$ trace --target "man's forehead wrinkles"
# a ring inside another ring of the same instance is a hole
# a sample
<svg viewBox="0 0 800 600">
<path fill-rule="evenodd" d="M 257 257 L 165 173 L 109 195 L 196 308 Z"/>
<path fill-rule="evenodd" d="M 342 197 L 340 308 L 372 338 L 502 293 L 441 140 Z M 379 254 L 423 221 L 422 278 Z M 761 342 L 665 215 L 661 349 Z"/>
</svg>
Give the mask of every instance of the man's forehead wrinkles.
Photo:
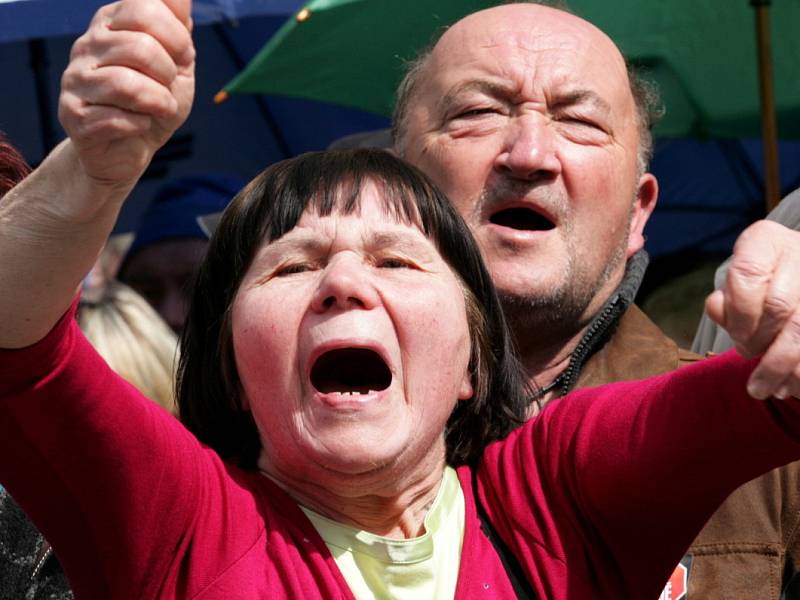
<svg viewBox="0 0 800 600">
<path fill-rule="evenodd" d="M 577 31 L 570 27 L 554 27 L 536 23 L 529 25 L 517 22 L 508 22 L 501 25 L 497 23 L 487 26 L 475 26 L 460 39 L 452 40 L 457 44 L 468 44 L 474 47 L 489 48 L 508 46 L 515 47 L 528 52 L 536 52 L 549 49 L 578 50 L 586 45 L 585 31 Z"/>
</svg>

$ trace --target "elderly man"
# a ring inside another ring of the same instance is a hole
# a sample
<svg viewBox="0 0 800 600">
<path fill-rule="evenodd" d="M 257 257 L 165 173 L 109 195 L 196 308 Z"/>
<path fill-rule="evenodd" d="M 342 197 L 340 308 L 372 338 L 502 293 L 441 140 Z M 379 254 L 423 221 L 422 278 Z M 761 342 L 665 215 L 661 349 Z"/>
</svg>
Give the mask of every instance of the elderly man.
<svg viewBox="0 0 800 600">
<path fill-rule="evenodd" d="M 647 170 L 652 148 L 650 127 L 657 98 L 648 86 L 632 73 L 614 43 L 593 25 L 565 11 L 529 3 L 506 5 L 475 13 L 454 24 L 410 69 L 399 89 L 394 124 L 396 150 L 432 177 L 454 202 L 478 239 L 507 313 L 523 361 L 543 401 L 576 387 L 637 378 L 671 370 L 696 357 L 678 348 L 632 302 L 646 264 L 643 229 L 656 203 L 658 182 Z M 688 598 L 776 598 L 797 569 L 800 508 L 797 464 L 757 479 L 734 494 L 708 524 L 673 577 L 670 598 L 678 598 L 688 570 Z M 743 267 L 758 271 L 762 265 L 755 258 Z M 738 272 L 729 281 L 732 286 L 746 273 Z"/>
</svg>

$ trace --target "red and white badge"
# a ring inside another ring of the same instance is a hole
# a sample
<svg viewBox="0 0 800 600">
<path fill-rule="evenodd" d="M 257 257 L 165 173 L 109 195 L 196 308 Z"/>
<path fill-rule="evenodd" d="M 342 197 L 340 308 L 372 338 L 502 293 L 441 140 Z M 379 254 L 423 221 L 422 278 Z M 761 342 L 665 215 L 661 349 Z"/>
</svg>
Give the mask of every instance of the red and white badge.
<svg viewBox="0 0 800 600">
<path fill-rule="evenodd" d="M 688 580 L 689 570 L 691 563 L 691 556 L 686 556 L 676 568 L 667 583 L 658 600 L 687 600 L 688 586 Z"/>
</svg>

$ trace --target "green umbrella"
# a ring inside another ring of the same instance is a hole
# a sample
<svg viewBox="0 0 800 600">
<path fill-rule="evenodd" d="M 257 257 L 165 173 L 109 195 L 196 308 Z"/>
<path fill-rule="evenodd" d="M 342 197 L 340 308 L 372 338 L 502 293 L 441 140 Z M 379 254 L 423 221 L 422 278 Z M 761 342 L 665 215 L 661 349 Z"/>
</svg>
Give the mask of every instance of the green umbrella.
<svg viewBox="0 0 800 600">
<path fill-rule="evenodd" d="M 235 79 L 224 88 L 226 92 L 270 94 L 307 98 L 348 106 L 383 115 L 391 115 L 394 91 L 403 74 L 405 62 L 415 57 L 418 51 L 429 43 L 437 32 L 475 10 L 495 5 L 497 1 L 477 0 L 311 0 L 272 37 L 266 45 Z"/>
<path fill-rule="evenodd" d="M 757 40 L 753 8 L 747 0 L 572 0 L 569 4 L 574 11 L 607 32 L 629 58 L 645 67 L 660 85 L 667 111 L 655 134 L 662 136 L 755 137 L 761 133 Z M 291 19 L 224 90 L 236 93 L 260 93 L 302 97 L 354 107 L 384 115 L 391 114 L 393 94 L 405 64 L 445 26 L 479 8 L 496 5 L 497 1 L 463 0 L 313 0 Z M 800 21 L 800 0 L 775 0 L 768 23 L 772 32 L 776 111 L 781 138 L 800 138 L 800 35 L 796 32 Z M 750 0 L 755 4 L 769 4 L 769 0 Z"/>
</svg>

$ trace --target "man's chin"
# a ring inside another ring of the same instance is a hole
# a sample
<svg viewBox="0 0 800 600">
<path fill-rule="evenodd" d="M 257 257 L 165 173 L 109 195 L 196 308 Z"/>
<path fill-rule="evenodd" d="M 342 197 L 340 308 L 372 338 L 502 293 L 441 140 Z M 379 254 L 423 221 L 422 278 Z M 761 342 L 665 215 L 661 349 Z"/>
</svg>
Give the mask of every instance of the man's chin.
<svg viewBox="0 0 800 600">
<path fill-rule="evenodd" d="M 592 298 L 576 297 L 564 289 L 552 288 L 550 290 L 524 294 L 499 292 L 501 303 L 512 333 L 517 337 L 521 335 L 547 338 L 569 336 L 584 326 L 584 315 Z"/>
</svg>

